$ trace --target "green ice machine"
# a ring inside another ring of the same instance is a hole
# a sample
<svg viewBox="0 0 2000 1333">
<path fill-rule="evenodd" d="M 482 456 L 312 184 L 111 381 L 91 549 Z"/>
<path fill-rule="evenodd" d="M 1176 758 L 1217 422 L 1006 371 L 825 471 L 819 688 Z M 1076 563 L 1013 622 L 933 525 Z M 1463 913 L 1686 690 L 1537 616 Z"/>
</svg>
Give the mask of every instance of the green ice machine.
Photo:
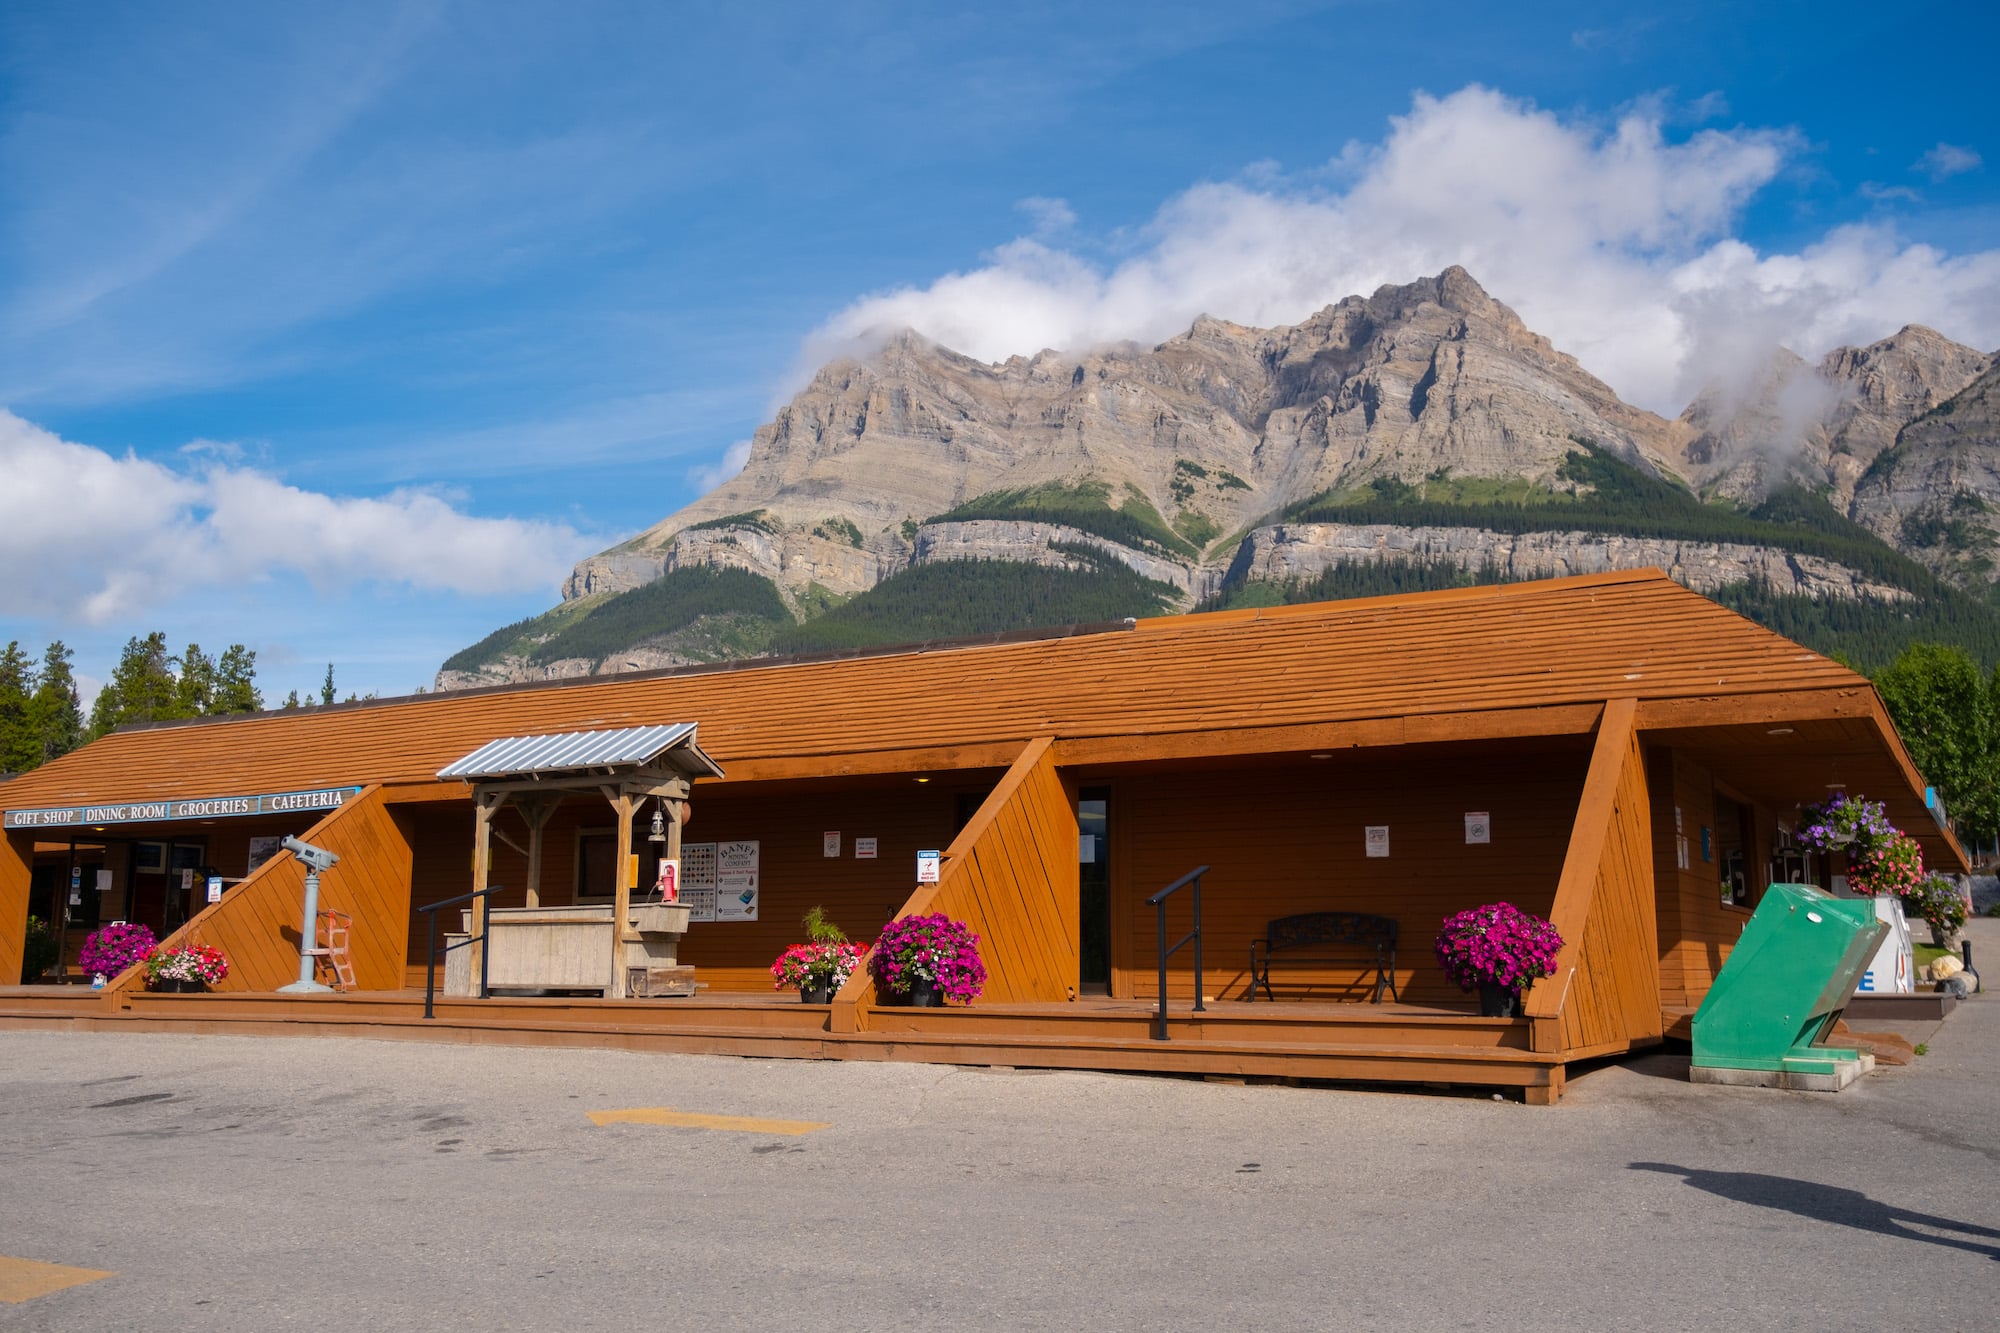
<svg viewBox="0 0 2000 1333">
<path fill-rule="evenodd" d="M 1692 1021 L 1693 1063 L 1696 1067 L 1831 1074 L 1837 1062 L 1858 1060 L 1857 1050 L 1813 1045 L 1832 1029 L 1887 929 L 1867 899 L 1839 899 L 1809 884 L 1770 885 Z"/>
</svg>

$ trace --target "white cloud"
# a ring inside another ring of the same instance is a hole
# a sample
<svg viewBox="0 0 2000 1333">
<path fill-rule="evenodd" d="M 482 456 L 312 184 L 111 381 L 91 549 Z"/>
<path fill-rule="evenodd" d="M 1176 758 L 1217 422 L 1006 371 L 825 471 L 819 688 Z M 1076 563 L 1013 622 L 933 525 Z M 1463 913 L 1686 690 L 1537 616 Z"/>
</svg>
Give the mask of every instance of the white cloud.
<svg viewBox="0 0 2000 1333">
<path fill-rule="evenodd" d="M 1912 168 L 1926 173 L 1933 182 L 1940 182 L 1952 176 L 1976 170 L 1982 166 L 1983 161 L 1979 153 L 1972 149 L 1940 142 L 1917 161 Z"/>
<path fill-rule="evenodd" d="M 703 494 L 739 475 L 747 463 L 751 448 L 750 439 L 741 439 L 729 445 L 719 463 L 693 466 L 687 471 L 687 479 Z"/>
<path fill-rule="evenodd" d="M 196 458 L 198 470 L 183 472 L 131 454 L 122 457 L 66 440 L 0 409 L 0 526 L 0 613 L 96 624 L 147 609 L 190 589 L 239 587 L 287 572 L 304 576 L 323 594 L 371 581 L 472 596 L 549 589 L 594 542 L 562 524 L 467 516 L 433 493 L 404 489 L 377 498 L 330 496 L 293 487 L 264 471 Z"/>
<path fill-rule="evenodd" d="M 1015 208 L 1028 216 L 1034 225 L 1034 234 L 1039 237 L 1047 237 L 1059 234 L 1074 227 L 1079 219 L 1066 200 L 1041 196 L 1030 196 L 1016 202 Z"/>
<path fill-rule="evenodd" d="M 1156 341 L 1180 332 L 1200 312 L 1258 326 L 1294 322 L 1340 297 L 1463 264 L 1500 299 L 1632 401 L 1671 415 L 1752 335 L 1766 350 L 1780 341 L 1809 358 L 1843 342 L 1870 341 L 1916 321 L 1983 348 L 2000 344 L 2000 250 L 1953 257 L 1876 227 L 1841 227 L 1795 253 L 1760 254 L 1731 234 L 1745 204 L 1778 176 L 1801 146 L 1789 130 L 1706 130 L 1670 142 L 1656 101 L 1639 106 L 1609 126 L 1562 117 L 1480 86 L 1442 97 L 1420 95 L 1377 145 L 1349 145 L 1329 167 L 1298 177 L 1197 184 L 1164 204 L 1140 235 L 1138 250 L 1108 269 L 1041 238 L 1020 238 L 992 252 L 978 268 L 862 299 L 831 319 L 805 344 L 807 366 L 906 326 L 982 360 L 1129 339 Z"/>
</svg>

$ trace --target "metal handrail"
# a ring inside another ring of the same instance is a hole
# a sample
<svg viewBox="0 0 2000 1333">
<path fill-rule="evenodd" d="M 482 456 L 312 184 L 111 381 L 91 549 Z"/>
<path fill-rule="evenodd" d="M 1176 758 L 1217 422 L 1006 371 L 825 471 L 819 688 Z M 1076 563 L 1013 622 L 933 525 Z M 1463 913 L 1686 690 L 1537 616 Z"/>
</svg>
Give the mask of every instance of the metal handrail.
<svg viewBox="0 0 2000 1333">
<path fill-rule="evenodd" d="M 1193 1012 L 1204 1012 L 1202 954 L 1201 879 L 1211 868 L 1207 865 L 1201 865 L 1146 900 L 1157 908 L 1158 976 L 1158 1011 L 1152 1035 L 1155 1040 L 1167 1041 L 1167 962 L 1170 956 L 1191 942 L 1193 946 L 1194 984 Z M 1166 943 L 1166 900 L 1180 889 L 1192 885 L 1193 926 L 1190 931 L 1169 948 Z"/>
<path fill-rule="evenodd" d="M 482 921 L 482 931 L 476 936 L 470 934 L 457 944 L 447 944 L 441 952 L 437 947 L 435 939 L 438 910 L 492 895 L 504 887 L 496 885 L 485 889 L 418 907 L 417 911 L 427 914 L 427 975 L 424 1019 L 434 1019 L 434 997 L 437 960 L 440 954 L 478 942 L 483 944 L 490 929 L 490 912 Z M 488 998 L 488 983 L 490 951 L 482 947 L 478 999 Z"/>
</svg>

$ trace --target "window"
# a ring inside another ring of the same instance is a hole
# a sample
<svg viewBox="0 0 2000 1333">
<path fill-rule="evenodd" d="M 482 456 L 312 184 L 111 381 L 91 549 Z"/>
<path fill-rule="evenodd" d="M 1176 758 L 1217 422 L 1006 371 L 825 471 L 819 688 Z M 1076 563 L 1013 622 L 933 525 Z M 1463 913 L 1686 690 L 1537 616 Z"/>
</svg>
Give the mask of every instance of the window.
<svg viewBox="0 0 2000 1333">
<path fill-rule="evenodd" d="M 134 844 L 132 868 L 135 874 L 160 874 L 165 872 L 167 868 L 166 858 L 167 848 L 165 842 L 143 841 Z"/>
<path fill-rule="evenodd" d="M 615 896 L 616 834 L 612 829 L 579 831 L 577 839 L 575 901 L 609 901 Z"/>
</svg>

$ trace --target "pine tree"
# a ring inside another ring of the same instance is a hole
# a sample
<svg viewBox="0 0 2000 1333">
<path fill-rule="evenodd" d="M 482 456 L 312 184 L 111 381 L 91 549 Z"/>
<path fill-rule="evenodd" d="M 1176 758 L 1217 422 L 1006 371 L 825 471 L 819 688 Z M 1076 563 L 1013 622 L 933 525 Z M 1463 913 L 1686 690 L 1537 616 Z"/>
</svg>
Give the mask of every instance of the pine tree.
<svg viewBox="0 0 2000 1333">
<path fill-rule="evenodd" d="M 190 715 L 182 712 L 177 694 L 177 683 L 163 633 L 155 631 L 142 640 L 136 636 L 129 639 L 118 665 L 93 706 L 88 734 L 92 741 L 123 725 L 173 719 Z"/>
<path fill-rule="evenodd" d="M 335 701 L 334 666 L 329 662 L 321 689 L 319 702 L 323 705 L 332 705 Z"/>
<path fill-rule="evenodd" d="M 179 657 L 171 660 L 176 673 L 175 706 L 178 715 L 184 717 L 204 716 L 213 711 L 212 704 L 216 685 L 217 669 L 214 660 L 202 652 L 198 644 L 191 643 Z"/>
<path fill-rule="evenodd" d="M 240 644 L 232 644 L 221 656 L 215 670 L 214 687 L 208 710 L 211 714 L 234 714 L 261 711 L 264 706 L 262 697 L 255 684 L 255 652 Z"/>
<path fill-rule="evenodd" d="M 48 645 L 29 705 L 29 719 L 38 749 L 35 759 L 36 764 L 50 762 L 76 749 L 84 739 L 84 728 L 79 697 L 72 669 L 72 652 L 59 640 Z"/>
<path fill-rule="evenodd" d="M 39 749 L 32 728 L 30 713 L 33 679 L 29 660 L 16 641 L 10 641 L 4 652 L 0 652 L 0 773 L 19 773 L 35 767 L 39 760 Z"/>
</svg>

